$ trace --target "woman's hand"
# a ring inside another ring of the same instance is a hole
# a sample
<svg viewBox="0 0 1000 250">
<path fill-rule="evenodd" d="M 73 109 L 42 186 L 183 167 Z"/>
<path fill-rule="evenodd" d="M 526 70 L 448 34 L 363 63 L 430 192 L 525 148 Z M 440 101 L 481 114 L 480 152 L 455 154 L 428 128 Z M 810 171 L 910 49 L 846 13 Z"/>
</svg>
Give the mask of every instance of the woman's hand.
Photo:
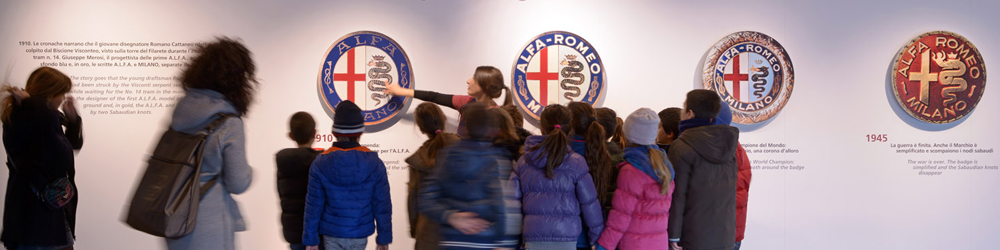
<svg viewBox="0 0 1000 250">
<path fill-rule="evenodd" d="M 67 117 L 70 121 L 75 121 L 79 116 L 77 111 L 75 107 L 75 100 L 72 96 L 67 96 L 65 101 L 62 106 L 63 110 Z"/>
<path fill-rule="evenodd" d="M 413 97 L 414 95 L 414 90 L 410 89 L 403 88 L 397 84 L 395 83 L 387 83 L 385 89 L 383 93 L 396 96 Z"/>
<path fill-rule="evenodd" d="M 14 100 L 17 105 L 20 105 L 21 101 L 30 97 L 30 94 L 29 94 L 24 90 L 19 87 L 14 86 L 16 87 L 13 87 L 8 90 L 11 94 L 14 99 Z"/>
</svg>

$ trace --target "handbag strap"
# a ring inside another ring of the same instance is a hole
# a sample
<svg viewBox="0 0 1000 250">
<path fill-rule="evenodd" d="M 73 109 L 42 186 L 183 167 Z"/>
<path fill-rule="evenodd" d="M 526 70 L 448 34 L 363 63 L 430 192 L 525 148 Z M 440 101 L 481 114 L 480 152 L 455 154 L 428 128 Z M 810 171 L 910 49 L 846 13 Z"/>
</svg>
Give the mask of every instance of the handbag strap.
<svg viewBox="0 0 1000 250">
<path fill-rule="evenodd" d="M 234 114 L 219 113 L 215 115 L 216 119 L 207 125 L 203 130 L 199 131 L 199 135 L 206 137 L 206 142 L 208 137 L 220 126 L 229 118 L 235 116 Z M 215 175 L 211 180 L 201 186 L 199 191 L 200 195 L 199 199 L 204 198 L 208 191 L 216 182 L 221 174 L 221 170 L 219 174 Z M 200 177 L 201 169 L 201 162 L 203 158 L 204 144 L 199 146 L 197 158 L 198 163 L 198 167 L 195 172 L 196 173 L 191 177 L 196 179 Z"/>
<path fill-rule="evenodd" d="M 232 114 L 224 113 L 223 113 L 218 113 L 213 117 L 217 117 L 214 121 L 208 124 L 204 129 L 199 132 L 199 135 L 207 136 L 210 135 L 229 118 L 237 115 Z"/>
<path fill-rule="evenodd" d="M 219 175 L 217 175 L 214 177 L 208 182 L 202 185 L 200 191 L 200 198 L 204 198 L 204 197 L 207 193 L 210 187 L 211 187 L 215 184 L 219 177 Z"/>
</svg>

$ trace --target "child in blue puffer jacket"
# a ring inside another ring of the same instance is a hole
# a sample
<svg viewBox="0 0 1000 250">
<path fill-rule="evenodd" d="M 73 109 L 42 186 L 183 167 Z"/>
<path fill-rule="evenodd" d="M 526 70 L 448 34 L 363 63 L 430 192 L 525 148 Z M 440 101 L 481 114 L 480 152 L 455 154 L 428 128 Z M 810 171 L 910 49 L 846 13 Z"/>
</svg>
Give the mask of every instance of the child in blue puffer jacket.
<svg viewBox="0 0 1000 250">
<path fill-rule="evenodd" d="M 586 246 L 590 247 L 594 245 L 604 229 L 604 220 L 596 189 L 585 159 L 571 150 L 568 134 L 570 127 L 571 114 L 567 108 L 558 104 L 551 104 L 543 110 L 540 117 L 540 123 L 543 135 L 529 137 L 524 145 L 526 153 L 516 162 L 511 179 L 518 188 L 515 196 L 521 199 L 523 210 L 523 235 L 526 249 L 565 250 L 576 250 L 578 238 L 586 227 Z"/>
<path fill-rule="evenodd" d="M 464 113 L 466 123 L 461 129 L 466 138 L 439 153 L 434 172 L 423 181 L 418 204 L 421 211 L 430 219 L 441 224 L 440 232 L 441 236 L 440 247 L 447 250 L 462 249 L 511 249 L 517 246 L 520 233 L 520 203 L 513 199 L 514 188 L 508 183 L 512 166 L 509 149 L 494 144 L 498 128 L 498 117 L 491 115 L 484 103 L 474 103 L 466 106 Z"/>
<path fill-rule="evenodd" d="M 337 105 L 334 118 L 333 133 L 337 140 L 332 147 L 317 157 L 310 169 L 308 189 L 306 200 L 305 219 L 302 243 L 310 250 L 317 250 L 320 242 L 318 235 L 323 234 L 322 242 L 327 249 L 364 250 L 369 237 L 377 230 L 378 234 L 376 240 L 378 250 L 386 250 L 392 241 L 391 208 L 389 187 L 386 170 L 383 162 L 376 153 L 358 143 L 364 128 L 364 120 L 360 108 L 350 101 L 343 101 Z"/>
</svg>

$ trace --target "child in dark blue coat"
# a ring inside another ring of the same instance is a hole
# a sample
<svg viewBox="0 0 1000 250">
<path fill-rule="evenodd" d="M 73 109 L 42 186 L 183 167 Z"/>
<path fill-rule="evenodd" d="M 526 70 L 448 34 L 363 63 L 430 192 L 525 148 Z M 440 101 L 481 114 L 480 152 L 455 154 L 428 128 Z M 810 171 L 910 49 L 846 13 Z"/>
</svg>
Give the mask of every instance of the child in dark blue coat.
<svg viewBox="0 0 1000 250">
<path fill-rule="evenodd" d="M 376 242 L 379 250 L 385 250 L 392 241 L 391 208 L 389 185 L 385 165 L 376 153 L 358 143 L 364 128 L 364 119 L 359 108 L 353 102 L 343 101 L 337 105 L 334 118 L 333 133 L 337 140 L 333 146 L 317 157 L 310 170 L 309 185 L 306 202 L 304 230 L 302 243 L 310 250 L 316 250 L 321 242 L 318 235 L 323 235 L 322 242 L 327 249 L 364 250 L 367 244 L 367 238 L 377 230 Z"/>
<path fill-rule="evenodd" d="M 513 197 L 514 187 L 508 182 L 512 166 L 509 149 L 494 144 L 498 128 L 498 119 L 489 113 L 485 104 L 474 103 L 468 105 L 465 111 L 466 125 L 462 128 L 467 137 L 439 153 L 434 173 L 424 180 L 420 193 L 419 209 L 429 218 L 441 224 L 441 249 L 449 250 L 458 249 L 511 249 L 517 246 L 520 233 L 520 202 Z"/>
</svg>

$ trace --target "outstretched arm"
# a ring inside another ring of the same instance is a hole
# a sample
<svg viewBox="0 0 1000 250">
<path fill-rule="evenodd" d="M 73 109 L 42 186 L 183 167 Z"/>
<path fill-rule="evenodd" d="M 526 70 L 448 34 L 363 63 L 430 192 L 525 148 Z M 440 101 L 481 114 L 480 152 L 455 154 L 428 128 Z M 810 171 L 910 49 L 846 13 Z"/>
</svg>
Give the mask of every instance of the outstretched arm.
<svg viewBox="0 0 1000 250">
<path fill-rule="evenodd" d="M 457 110 L 453 95 L 442 94 L 432 91 L 426 91 L 403 88 L 395 84 L 388 84 L 384 92 L 384 93 L 397 96 L 411 97 L 425 101 L 432 102 L 436 104 Z"/>
<path fill-rule="evenodd" d="M 403 88 L 397 84 L 386 84 L 386 88 L 383 92 L 387 94 L 398 96 L 410 97 L 414 97 L 415 93 L 415 89 L 411 89 Z"/>
</svg>

